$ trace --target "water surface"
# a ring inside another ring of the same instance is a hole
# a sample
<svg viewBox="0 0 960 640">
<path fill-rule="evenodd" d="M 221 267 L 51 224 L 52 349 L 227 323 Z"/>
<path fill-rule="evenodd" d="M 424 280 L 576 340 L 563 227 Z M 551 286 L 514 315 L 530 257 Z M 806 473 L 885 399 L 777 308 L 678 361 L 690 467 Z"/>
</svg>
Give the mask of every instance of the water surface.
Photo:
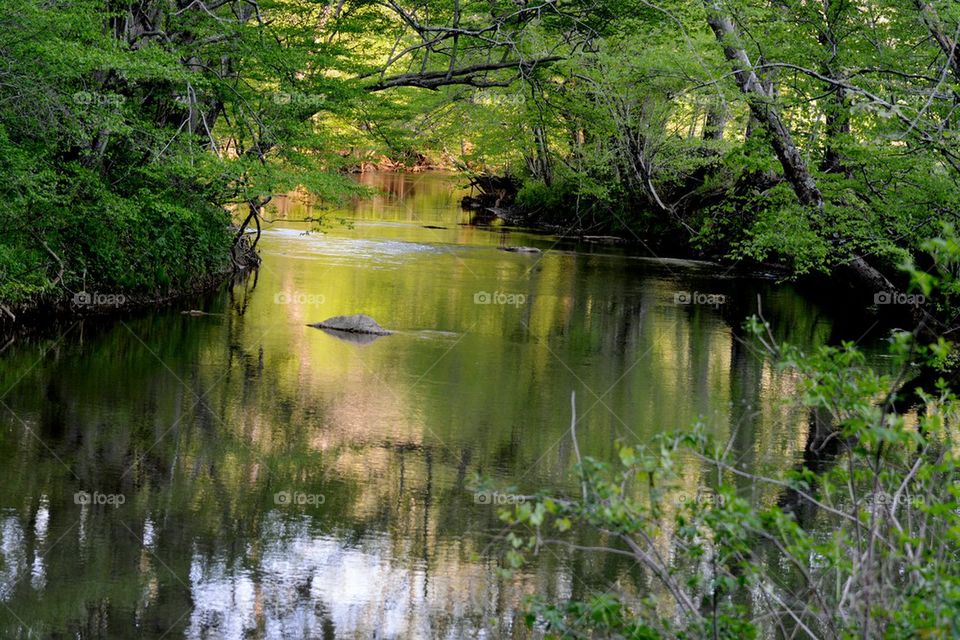
<svg viewBox="0 0 960 640">
<path fill-rule="evenodd" d="M 328 223 L 296 222 L 320 213 L 293 198 L 278 202 L 260 243 L 265 263 L 259 272 L 212 295 L 158 311 L 67 323 L 58 332 L 7 345 L 0 368 L 0 629 L 2 637 L 145 638 L 492 638 L 525 636 L 519 605 L 528 594 L 575 598 L 616 579 L 641 591 L 645 578 L 624 562 L 550 548 L 528 569 L 503 578 L 497 509 L 470 491 L 476 475 L 520 493 L 571 493 L 570 394 L 576 392 L 579 442 L 582 454 L 612 460 L 617 440 L 646 442 L 656 433 L 705 421 L 746 469 L 783 468 L 800 460 L 806 436 L 806 417 L 788 405 L 796 382 L 739 342 L 741 322 L 756 309 L 758 293 L 777 339 L 810 346 L 859 336 L 860 329 L 782 284 L 701 263 L 661 260 L 612 247 L 559 244 L 549 236 L 470 225 L 471 215 L 460 210 L 455 177 L 384 174 L 360 178 L 384 194 L 327 215 Z M 337 314 L 366 313 L 397 333 L 363 345 L 305 326 Z M 540 247 L 543 254 L 517 254 L 497 249 L 517 245 Z M 700 471 L 690 462 L 691 484 Z M 183 315 L 190 308 L 210 315 Z"/>
</svg>

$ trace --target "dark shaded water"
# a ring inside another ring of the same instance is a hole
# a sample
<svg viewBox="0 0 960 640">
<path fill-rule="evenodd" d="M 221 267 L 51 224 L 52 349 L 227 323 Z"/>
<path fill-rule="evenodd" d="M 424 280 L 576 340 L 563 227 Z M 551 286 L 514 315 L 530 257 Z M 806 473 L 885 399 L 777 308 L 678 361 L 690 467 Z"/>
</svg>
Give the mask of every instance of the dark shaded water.
<svg viewBox="0 0 960 640">
<path fill-rule="evenodd" d="M 606 248 L 577 253 L 544 237 L 467 226 L 450 178 L 440 175 L 364 176 L 387 194 L 331 216 L 351 219 L 317 233 L 308 223 L 278 222 L 265 230 L 261 272 L 214 295 L 158 312 L 67 324 L 60 333 L 8 345 L 0 369 L 0 637 L 147 638 L 405 638 L 522 637 L 522 598 L 535 592 L 558 598 L 581 595 L 618 577 L 624 585 L 641 582 L 628 565 L 551 549 L 530 570 L 502 579 L 496 506 L 477 501 L 469 482 L 478 473 L 524 493 L 572 490 L 569 393 L 577 392 L 582 453 L 610 460 L 617 439 L 646 441 L 657 431 L 686 427 L 701 417 L 720 438 L 732 437 L 734 453 L 747 468 L 782 468 L 799 460 L 806 436 L 806 418 L 787 404 L 796 383 L 735 339 L 760 294 L 777 338 L 806 346 L 860 336 L 788 286 L 731 274 L 710 265 L 643 258 Z M 344 341 L 304 325 L 336 314 L 367 313 L 398 333 L 365 345 Z M 682 293 L 725 296 L 723 304 L 683 304 Z M 541 256 L 497 251 L 500 243 L 548 248 Z M 312 213 L 287 200 L 276 215 L 300 219 Z M 194 307 L 213 315 L 182 315 Z"/>
</svg>

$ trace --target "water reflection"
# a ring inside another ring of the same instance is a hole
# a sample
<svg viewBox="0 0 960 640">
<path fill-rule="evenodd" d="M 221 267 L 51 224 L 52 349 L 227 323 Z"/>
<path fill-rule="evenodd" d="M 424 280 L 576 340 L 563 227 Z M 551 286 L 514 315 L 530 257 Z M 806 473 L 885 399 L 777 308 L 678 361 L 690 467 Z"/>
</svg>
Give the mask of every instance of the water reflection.
<svg viewBox="0 0 960 640">
<path fill-rule="evenodd" d="M 617 439 L 646 441 L 656 432 L 707 420 L 748 468 L 781 467 L 803 458 L 809 418 L 781 401 L 793 395 L 794 383 L 738 341 L 739 323 L 754 309 L 758 292 L 777 338 L 812 346 L 842 336 L 837 320 L 787 287 L 729 274 L 721 278 L 707 265 L 646 259 L 608 248 L 582 254 L 542 236 L 510 231 L 510 243 L 549 250 L 540 256 L 497 251 L 501 232 L 469 226 L 448 179 L 435 175 L 366 176 L 386 194 L 336 214 L 353 222 L 318 230 L 310 221 L 319 211 L 282 199 L 260 243 L 266 260 L 260 272 L 204 299 L 182 304 L 212 315 L 183 315 L 175 308 L 108 321 L 86 321 L 10 346 L 0 367 L 0 456 L 0 622 L 3 637 L 384 638 L 525 636 L 519 605 L 526 595 L 581 596 L 614 580 L 639 593 L 650 588 L 649 577 L 620 560 L 554 549 L 511 579 L 501 577 L 496 507 L 476 502 L 468 487 L 472 474 L 486 475 L 523 493 L 576 491 L 570 475 L 569 393 L 578 392 L 580 446 L 584 454 L 610 460 Z M 360 346 L 305 326 L 331 316 L 366 313 L 397 334 Z M 679 291 L 725 295 L 721 306 L 677 304 Z M 123 504 L 77 503 L 77 491 L 124 496 Z M 318 496 L 301 502 L 277 496 Z"/>
</svg>

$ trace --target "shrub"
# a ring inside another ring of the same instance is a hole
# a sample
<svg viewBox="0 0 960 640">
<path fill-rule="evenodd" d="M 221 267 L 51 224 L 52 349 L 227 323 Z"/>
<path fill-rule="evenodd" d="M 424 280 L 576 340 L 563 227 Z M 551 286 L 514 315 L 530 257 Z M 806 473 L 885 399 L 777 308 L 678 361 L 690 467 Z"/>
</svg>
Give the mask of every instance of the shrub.
<svg viewBox="0 0 960 640">
<path fill-rule="evenodd" d="M 799 378 L 799 402 L 811 415 L 805 462 L 799 468 L 768 477 L 744 469 L 729 459 L 730 447 L 714 441 L 703 424 L 687 432 L 665 434 L 646 444 L 619 447 L 616 465 L 584 457 L 576 467 L 582 490 L 577 498 L 545 496 L 500 512 L 510 525 L 508 563 L 515 569 L 546 546 L 553 544 L 624 556 L 640 565 L 650 577 L 646 595 L 633 596 L 615 587 L 605 593 L 560 604 L 532 597 L 527 620 L 553 637 L 700 638 L 803 637 L 955 637 L 960 631 L 960 417 L 958 399 L 943 381 L 918 394 L 919 406 L 908 408 L 905 382 L 920 368 L 933 372 L 950 362 L 950 345 L 941 339 L 924 345 L 916 333 L 897 332 L 889 342 L 894 374 L 878 372 L 854 345 L 827 346 L 809 355 L 774 343 L 764 322 L 755 318 L 748 324 L 756 340 Z M 960 254 L 953 240 L 935 241 L 941 266 L 938 277 L 915 273 L 927 292 L 953 288 L 951 276 Z M 600 542 L 585 548 L 569 535 L 590 530 Z M 692 469 L 706 471 L 693 481 L 703 499 L 690 499 Z"/>
</svg>

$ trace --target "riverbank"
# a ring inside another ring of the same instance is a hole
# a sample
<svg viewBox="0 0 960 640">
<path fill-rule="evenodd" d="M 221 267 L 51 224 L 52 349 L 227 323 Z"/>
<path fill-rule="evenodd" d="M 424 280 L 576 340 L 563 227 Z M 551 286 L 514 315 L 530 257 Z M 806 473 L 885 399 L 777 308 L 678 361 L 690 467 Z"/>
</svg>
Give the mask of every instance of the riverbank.
<svg viewBox="0 0 960 640">
<path fill-rule="evenodd" d="M 818 290 L 822 287 L 868 309 L 897 300 L 888 315 L 907 319 L 910 326 L 922 320 L 929 326 L 938 322 L 933 309 L 924 309 L 917 296 L 910 292 L 909 278 L 900 266 L 904 259 L 855 247 L 835 234 L 821 247 L 815 247 L 823 240 L 805 239 L 812 245 L 781 250 L 774 246 L 784 241 L 784 234 L 771 229 L 769 241 L 745 236 L 736 223 L 751 224 L 771 213 L 757 203 L 749 204 L 724 200 L 715 188 L 685 202 L 683 209 L 655 210 L 627 199 L 603 205 L 561 185 L 548 186 L 536 180 L 522 180 L 509 175 L 470 174 L 471 192 L 460 202 L 464 209 L 473 212 L 473 220 L 483 224 L 499 223 L 508 227 L 533 228 L 590 245 L 633 246 L 653 256 L 716 261 L 731 269 L 776 272 L 781 279 L 810 284 Z"/>
<path fill-rule="evenodd" d="M 256 247 L 247 235 L 243 235 L 220 261 L 220 268 L 206 273 L 199 274 L 181 286 L 167 289 L 161 293 L 153 294 L 115 288 L 92 286 L 73 291 L 64 289 L 63 295 L 55 299 L 48 296 L 40 299 L 7 306 L 0 304 L 0 337 L 7 337 L 18 334 L 40 332 L 60 322 L 75 319 L 117 315 L 152 307 L 159 308 L 170 306 L 181 300 L 213 290 L 233 278 L 242 277 L 260 265 L 261 259 Z M 229 233 L 235 233 L 236 229 L 231 227 Z"/>
<path fill-rule="evenodd" d="M 452 172 L 436 167 L 418 171 L 396 165 L 389 171 L 362 171 L 362 176 L 395 175 L 381 187 L 388 197 L 408 197 L 407 188 L 397 189 L 393 183 L 405 175 L 424 177 L 435 174 L 456 183 L 469 178 L 470 193 L 462 197 L 461 208 L 472 213 L 467 223 L 480 228 L 493 226 L 506 230 L 518 230 L 551 235 L 551 245 L 591 254 L 608 248 L 665 260 L 707 260 L 717 263 L 717 272 L 728 276 L 769 278 L 780 282 L 793 281 L 795 286 L 828 305 L 838 299 L 849 302 L 852 295 L 866 309 L 873 306 L 872 293 L 857 289 L 852 279 L 839 278 L 833 273 L 809 272 L 798 277 L 785 263 L 752 261 L 748 258 L 734 262 L 721 252 L 705 252 L 678 234 L 641 237 L 632 231 L 595 225 L 591 227 L 565 226 L 550 222 L 550 216 L 540 216 L 517 202 L 517 195 L 523 188 L 521 181 L 512 178 Z M 241 244 L 250 250 L 246 255 L 241 247 L 239 256 L 218 259 L 219 266 L 210 272 L 197 275 L 183 285 L 165 289 L 159 294 L 146 294 L 133 289 L 91 285 L 72 289 L 62 288 L 64 295 L 55 300 L 43 299 L 37 303 L 6 307 L 5 313 L 0 313 L 0 335 L 11 333 L 30 325 L 43 326 L 53 320 L 109 315 L 152 306 L 163 306 L 217 287 L 235 273 L 242 273 L 258 265 L 260 258 L 247 240 L 249 236 L 244 234 Z M 893 322 L 910 321 L 910 314 L 898 307 L 888 307 L 883 314 Z M 314 213 L 310 211 L 300 216 L 304 220 L 313 219 Z M 232 228 L 226 235 L 236 237 L 236 228 Z M 358 181 L 366 182 L 367 178 L 356 177 Z"/>
</svg>

